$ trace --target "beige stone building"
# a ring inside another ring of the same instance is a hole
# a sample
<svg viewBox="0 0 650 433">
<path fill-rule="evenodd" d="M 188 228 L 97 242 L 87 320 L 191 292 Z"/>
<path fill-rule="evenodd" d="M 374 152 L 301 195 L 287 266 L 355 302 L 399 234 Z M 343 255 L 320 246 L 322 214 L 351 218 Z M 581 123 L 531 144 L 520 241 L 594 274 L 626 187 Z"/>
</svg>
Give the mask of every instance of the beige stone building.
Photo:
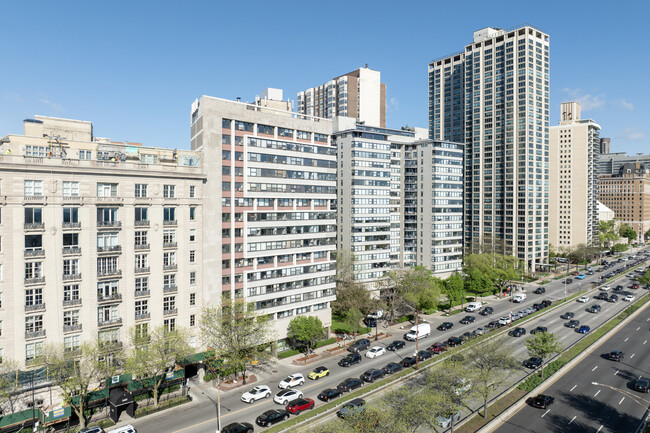
<svg viewBox="0 0 650 433">
<path fill-rule="evenodd" d="M 37 116 L 24 122 L 24 135 L 8 135 L 0 140 L 1 236 L 0 269 L 0 355 L 28 363 L 41 353 L 46 343 L 63 343 L 70 351 L 83 342 L 97 337 L 104 342 L 122 345 L 128 341 L 128 331 L 130 327 L 177 326 L 194 327 L 203 301 L 202 249 L 202 208 L 204 176 L 200 153 L 148 147 L 135 143 L 117 143 L 94 137 L 91 122 Z"/>
<path fill-rule="evenodd" d="M 597 241 L 598 217 L 597 194 L 597 166 L 600 144 L 599 135 L 601 127 L 591 119 L 581 119 L 581 108 L 578 102 L 561 103 L 561 117 L 560 124 L 549 128 L 549 242 L 554 248 L 575 247 L 580 244 L 591 245 Z"/>
</svg>

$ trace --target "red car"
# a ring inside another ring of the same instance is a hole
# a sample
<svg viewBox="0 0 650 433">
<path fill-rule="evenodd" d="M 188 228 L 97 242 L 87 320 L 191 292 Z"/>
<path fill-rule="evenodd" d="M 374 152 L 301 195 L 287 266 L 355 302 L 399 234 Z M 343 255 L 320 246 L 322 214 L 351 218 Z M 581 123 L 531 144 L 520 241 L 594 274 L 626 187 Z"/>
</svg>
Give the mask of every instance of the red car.
<svg viewBox="0 0 650 433">
<path fill-rule="evenodd" d="M 577 272 L 573 272 L 572 275 L 573 276 L 578 276 L 579 274 L 579 272 L 575 271 Z"/>
<path fill-rule="evenodd" d="M 436 354 L 441 353 L 447 350 L 447 345 L 446 343 L 436 342 L 428 348 L 428 352 L 429 351 Z"/>
<path fill-rule="evenodd" d="M 290 413 L 297 415 L 301 413 L 302 411 L 312 409 L 315 405 L 314 400 L 307 398 L 299 398 L 292 401 L 286 406 L 286 410 Z"/>
<path fill-rule="evenodd" d="M 634 284 L 631 285 L 631 288 L 634 289 L 639 289 L 639 284 L 634 283 Z"/>
</svg>

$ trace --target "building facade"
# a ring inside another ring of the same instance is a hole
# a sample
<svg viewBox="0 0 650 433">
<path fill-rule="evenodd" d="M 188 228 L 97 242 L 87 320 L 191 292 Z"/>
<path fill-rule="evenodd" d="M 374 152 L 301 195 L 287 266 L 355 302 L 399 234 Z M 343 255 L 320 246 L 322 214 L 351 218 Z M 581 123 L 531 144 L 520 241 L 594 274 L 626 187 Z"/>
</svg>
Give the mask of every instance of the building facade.
<svg viewBox="0 0 650 433">
<path fill-rule="evenodd" d="M 616 153 L 600 154 L 598 160 L 598 176 L 607 176 L 618 175 L 621 167 L 625 164 L 629 163 L 633 163 L 638 161 L 646 164 L 650 164 L 650 155 L 637 154 L 633 155 L 628 155 L 624 152 L 618 152 Z"/>
<path fill-rule="evenodd" d="M 164 325 L 168 328 L 196 326 L 203 298 L 202 259 L 202 208 L 204 175 L 200 153 L 147 147 L 134 143 L 117 143 L 94 137 L 91 122 L 37 116 L 24 122 L 24 135 L 8 135 L 0 140 L 0 184 L 2 192 L 0 274 L 0 345 L 1 355 L 27 364 L 42 353 L 46 343 L 63 343 L 67 350 L 73 350 L 83 342 L 98 338 L 102 343 L 120 345 L 128 343 L 129 329 Z"/>
<path fill-rule="evenodd" d="M 617 175 L 603 176 L 599 178 L 599 201 L 614 212 L 616 219 L 629 225 L 637 234 L 638 241 L 644 242 L 645 234 L 650 228 L 650 164 L 639 161 L 622 164 Z"/>
<path fill-rule="evenodd" d="M 381 82 L 380 72 L 370 69 L 365 67 L 335 78 L 322 85 L 297 93 L 297 112 L 301 114 L 332 119 L 338 116 L 354 118 L 358 121 L 371 126 L 386 127 L 386 85 Z"/>
<path fill-rule="evenodd" d="M 191 114 L 191 145 L 193 150 L 202 151 L 204 170 L 208 173 L 205 186 L 203 226 L 203 249 L 210 252 L 204 256 L 204 287 L 205 303 L 218 304 L 224 296 L 253 303 L 257 313 L 269 315 L 278 339 L 286 338 L 289 321 L 302 313 L 319 317 L 326 328 L 331 324 L 330 302 L 335 299 L 335 265 L 332 255 L 336 248 L 336 213 L 333 209 L 336 196 L 336 149 L 332 141 L 332 121 L 273 108 L 284 104 L 250 104 L 203 96 L 193 104 Z"/>
<path fill-rule="evenodd" d="M 611 138 L 607 138 L 601 137 L 600 139 L 599 154 L 609 154 L 611 151 Z"/>
<path fill-rule="evenodd" d="M 466 252 L 487 251 L 498 251 L 514 255 L 525 262 L 529 269 L 534 269 L 536 264 L 546 263 L 548 258 L 548 214 L 549 76 L 549 36 L 541 31 L 528 25 L 510 30 L 487 28 L 475 32 L 473 42 L 465 46 L 463 51 L 429 63 L 429 138 L 465 143 L 464 245 Z"/>
<path fill-rule="evenodd" d="M 598 216 L 597 196 L 598 192 L 597 179 L 597 163 L 601 141 L 599 135 L 601 127 L 592 120 L 581 118 L 580 104 L 576 102 L 561 103 L 561 117 L 560 124 L 550 128 L 549 155 L 549 244 L 556 248 L 568 247 L 572 248 L 582 244 L 590 246 L 597 242 Z"/>
</svg>

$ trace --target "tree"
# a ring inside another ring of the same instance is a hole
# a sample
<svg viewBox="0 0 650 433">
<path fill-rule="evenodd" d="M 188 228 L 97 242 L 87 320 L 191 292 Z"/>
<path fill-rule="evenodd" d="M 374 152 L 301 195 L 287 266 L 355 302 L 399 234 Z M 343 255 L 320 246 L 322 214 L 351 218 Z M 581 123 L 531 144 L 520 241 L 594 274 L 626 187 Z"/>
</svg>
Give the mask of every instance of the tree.
<svg viewBox="0 0 650 433">
<path fill-rule="evenodd" d="M 360 284 L 352 282 L 350 282 L 343 284 L 337 284 L 336 289 L 336 300 L 331 303 L 332 313 L 334 316 L 341 317 L 350 309 L 356 309 L 362 312 L 362 314 L 367 314 L 370 312 L 374 305 L 368 290 Z"/>
<path fill-rule="evenodd" d="M 70 350 L 61 345 L 49 345 L 44 349 L 43 356 L 39 361 L 48 367 L 49 375 L 58 386 L 64 403 L 71 406 L 78 418 L 81 428 L 85 427 L 87 423 L 87 408 L 90 392 L 103 385 L 104 380 L 118 372 L 122 364 L 122 355 L 121 348 L 95 340 L 83 343 L 78 348 Z"/>
<path fill-rule="evenodd" d="M 627 244 L 619 243 L 620 244 L 616 244 L 612 247 L 612 251 L 614 252 L 618 252 L 618 253 L 626 251 L 629 248 Z"/>
<path fill-rule="evenodd" d="M 399 271 L 390 271 L 387 283 L 387 296 L 389 307 L 391 311 L 391 317 L 394 317 L 394 312 L 399 306 L 406 305 L 413 311 L 436 308 L 440 300 L 440 295 L 442 291 L 443 285 L 442 281 L 434 276 L 430 270 L 422 266 L 418 266 Z"/>
<path fill-rule="evenodd" d="M 260 364 L 267 362 L 271 359 L 271 354 L 268 349 L 271 342 L 275 341 L 275 334 L 269 319 L 268 315 L 257 315 L 254 304 L 245 302 L 240 299 L 235 299 L 225 296 L 220 306 L 210 306 L 203 309 L 199 321 L 202 342 L 209 348 L 215 350 L 217 355 L 228 365 L 235 369 L 235 375 L 240 371 L 244 371 L 246 364 L 253 360 Z"/>
<path fill-rule="evenodd" d="M 484 253 L 486 254 L 471 254 L 465 258 L 466 272 L 470 273 L 474 271 L 479 271 L 489 278 L 494 286 L 499 289 L 499 292 L 503 292 L 510 282 L 516 280 L 520 277 L 520 272 L 523 271 L 523 263 L 519 261 L 516 257 L 509 255 Z"/>
<path fill-rule="evenodd" d="M 598 228 L 598 238 L 601 246 L 603 247 L 610 248 L 611 243 L 619 239 L 619 235 L 615 231 L 616 220 L 613 219 L 608 221 L 599 221 Z"/>
<path fill-rule="evenodd" d="M 15 411 L 15 404 L 17 401 L 19 396 L 15 393 L 17 385 L 17 379 L 18 363 L 11 359 L 3 357 L 0 364 L 0 406 L 3 414 L 13 414 Z"/>
<path fill-rule="evenodd" d="M 467 273 L 467 277 L 465 281 L 465 288 L 467 291 L 478 295 L 487 291 L 493 291 L 493 286 L 492 281 L 482 272 L 476 269 L 470 269 Z"/>
<path fill-rule="evenodd" d="M 318 340 L 322 338 L 325 334 L 325 330 L 320 319 L 315 316 L 298 316 L 291 320 L 288 327 L 288 337 L 305 350 L 305 354 L 309 354 L 314 347 Z"/>
<path fill-rule="evenodd" d="M 152 381 L 154 405 L 158 408 L 159 400 L 159 392 L 163 383 L 166 379 L 165 373 L 174 368 L 177 361 L 191 355 L 193 351 L 189 345 L 189 334 L 185 328 L 177 328 L 171 331 L 162 324 L 148 332 L 142 332 L 137 328 L 131 328 L 130 333 L 131 349 L 127 358 L 127 369 L 138 377 L 140 381 L 147 379 Z"/>
<path fill-rule="evenodd" d="M 347 311 L 343 317 L 343 323 L 348 326 L 349 330 L 353 335 L 353 339 L 356 340 L 356 336 L 363 328 L 360 323 L 360 322 L 363 317 L 362 313 L 356 309 L 352 308 Z"/>
<path fill-rule="evenodd" d="M 638 280 L 640 284 L 647 286 L 650 286 L 650 270 L 647 270 Z"/>
<path fill-rule="evenodd" d="M 435 420 L 438 415 L 433 409 L 436 404 L 437 396 L 432 393 L 426 392 L 414 386 L 405 385 L 389 392 L 380 400 L 378 405 L 380 412 L 384 415 L 385 423 L 384 427 L 390 431 L 415 433 L 421 429 L 428 431 L 434 431 L 436 426 Z"/>
<path fill-rule="evenodd" d="M 539 332 L 526 339 L 525 344 L 526 347 L 530 356 L 540 358 L 542 362 L 540 369 L 542 380 L 544 376 L 543 370 L 546 358 L 554 354 L 558 354 L 562 352 L 563 348 L 562 344 L 555 334 L 547 332 Z"/>
<path fill-rule="evenodd" d="M 451 308 L 456 301 L 463 300 L 465 295 L 464 286 L 465 283 L 461 275 L 457 273 L 454 273 L 445 280 L 444 281 L 442 292 L 446 295 L 449 300 L 449 308 L 451 311 Z"/>
<path fill-rule="evenodd" d="M 469 389 L 466 388 L 467 381 L 471 379 L 471 371 L 466 363 L 459 358 L 454 357 L 445 361 L 441 366 L 431 369 L 423 374 L 424 388 L 420 391 L 435 396 L 429 409 L 437 416 L 440 415 L 451 416 L 452 420 L 451 425 L 451 432 L 453 433 L 454 429 L 454 416 L 463 406 L 467 406 L 467 402 L 471 397 L 473 390 L 471 384 Z"/>
<path fill-rule="evenodd" d="M 599 249 L 595 247 L 590 247 L 584 244 L 580 244 L 571 250 L 568 258 L 574 263 L 585 264 L 598 257 Z"/>
<path fill-rule="evenodd" d="M 628 243 L 629 243 L 637 239 L 637 235 L 636 231 L 634 231 L 630 225 L 626 223 L 623 223 L 619 228 L 619 235 L 628 239 Z"/>
<path fill-rule="evenodd" d="M 650 239 L 650 229 L 647 229 L 649 230 L 645 232 L 645 237 L 646 239 Z"/>
</svg>

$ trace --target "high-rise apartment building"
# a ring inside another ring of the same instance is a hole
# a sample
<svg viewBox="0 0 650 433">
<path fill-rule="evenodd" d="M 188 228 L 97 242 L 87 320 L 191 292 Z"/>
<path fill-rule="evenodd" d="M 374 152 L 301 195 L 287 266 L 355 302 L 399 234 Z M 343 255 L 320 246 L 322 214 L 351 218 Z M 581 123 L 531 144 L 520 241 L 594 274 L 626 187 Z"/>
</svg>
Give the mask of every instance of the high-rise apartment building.
<svg viewBox="0 0 650 433">
<path fill-rule="evenodd" d="M 380 72 L 370 69 L 365 67 L 335 78 L 322 85 L 297 93 L 297 112 L 301 114 L 332 119 L 338 116 L 353 118 L 369 126 L 386 127 L 386 85 L 381 82 Z"/>
<path fill-rule="evenodd" d="M 614 212 L 616 219 L 629 225 L 637 234 L 637 239 L 642 242 L 645 238 L 645 234 L 650 228 L 650 163 L 637 161 L 623 164 L 616 175 L 603 176 L 599 178 L 599 201 Z"/>
<path fill-rule="evenodd" d="M 200 153 L 142 146 L 135 143 L 116 143 L 94 136 L 91 122 L 37 116 L 24 122 L 24 135 L 8 135 L 0 140 L 0 186 L 1 190 L 0 217 L 0 356 L 28 364 L 42 353 L 46 344 L 63 343 L 67 350 L 74 350 L 83 342 L 95 339 L 120 346 L 128 340 L 128 330 L 133 327 L 143 329 L 163 325 L 170 329 L 180 326 L 194 328 L 203 301 L 202 244 L 204 176 Z"/>
<path fill-rule="evenodd" d="M 561 103 L 561 117 L 560 124 L 550 128 L 549 151 L 549 244 L 556 248 L 573 247 L 582 244 L 590 246 L 597 241 L 598 217 L 597 194 L 597 162 L 601 142 L 599 135 L 601 127 L 590 119 L 581 119 L 581 108 L 578 102 Z"/>
<path fill-rule="evenodd" d="M 193 104 L 191 114 L 191 148 L 202 152 L 204 168 L 207 174 L 203 204 L 204 289 L 206 303 L 219 303 L 222 296 L 241 299 L 254 304 L 257 312 L 271 317 L 278 339 L 286 338 L 289 321 L 299 314 L 318 316 L 327 328 L 331 323 L 330 302 L 335 299 L 335 265 L 332 255 L 336 248 L 336 213 L 333 208 L 336 197 L 336 148 L 332 140 L 332 121 L 272 107 L 287 105 L 263 103 L 250 104 L 203 96 Z"/>
<path fill-rule="evenodd" d="M 609 154 L 611 149 L 611 138 L 606 138 L 602 137 L 600 139 L 599 154 Z"/>
<path fill-rule="evenodd" d="M 460 52 L 429 63 L 429 138 L 433 139 L 465 143 L 464 244 L 467 252 L 478 251 L 499 251 L 514 255 L 525 262 L 529 270 L 548 259 L 548 191 L 549 89 L 549 36 L 536 28 L 526 25 L 510 30 L 487 28 L 474 32 L 474 40 Z"/>
</svg>

